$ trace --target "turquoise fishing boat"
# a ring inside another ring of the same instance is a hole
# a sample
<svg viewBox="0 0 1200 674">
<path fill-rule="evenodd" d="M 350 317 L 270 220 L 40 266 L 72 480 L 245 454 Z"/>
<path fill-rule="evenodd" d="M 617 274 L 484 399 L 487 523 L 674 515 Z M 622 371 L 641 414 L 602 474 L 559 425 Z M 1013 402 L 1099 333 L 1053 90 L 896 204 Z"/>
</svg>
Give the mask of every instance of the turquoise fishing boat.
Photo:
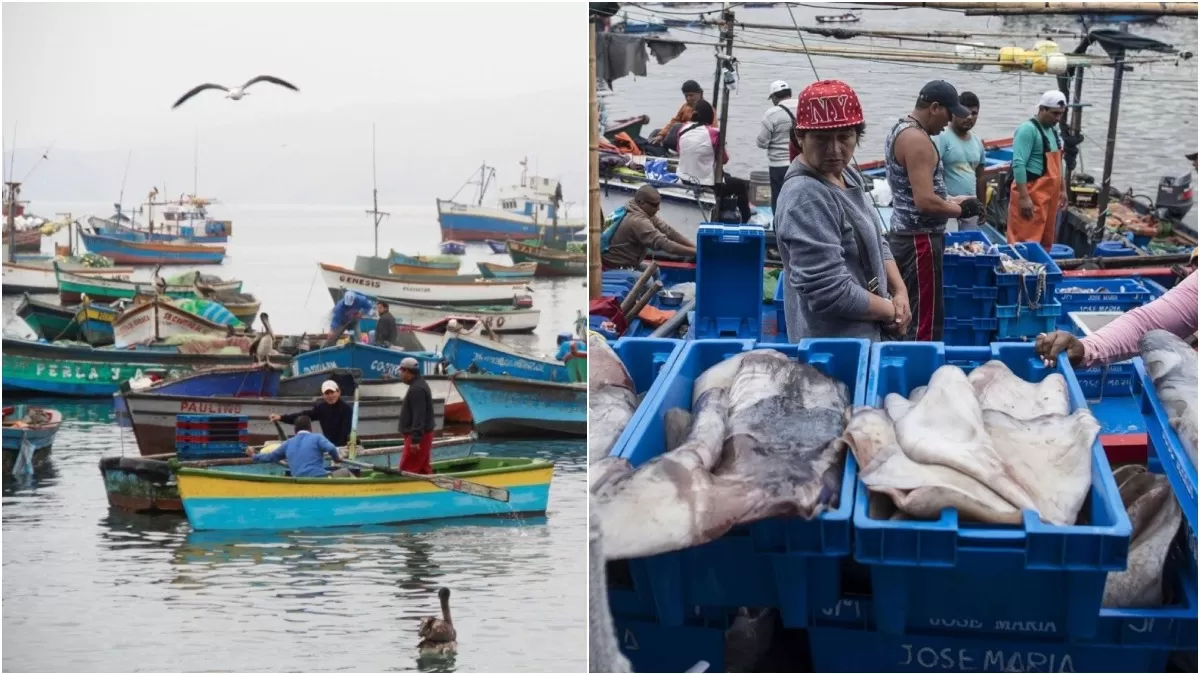
<svg viewBox="0 0 1200 674">
<path fill-rule="evenodd" d="M 461 258 L 449 255 L 425 256 L 426 255 L 411 256 L 393 251 L 389 253 L 388 273 L 399 275 L 417 275 L 452 276 L 457 275 L 461 264 Z"/>
<path fill-rule="evenodd" d="M 396 476 L 364 470 L 360 478 L 301 478 L 239 474 L 199 468 L 180 468 L 175 471 L 182 503 L 191 526 L 197 530 L 270 530 L 400 523 L 464 517 L 534 515 L 546 512 L 554 463 L 543 459 L 473 456 L 433 463 L 434 474 L 423 479 Z M 465 481 L 491 492 L 504 492 L 506 501 L 462 492 Z"/>
<path fill-rule="evenodd" d="M 422 372 L 426 375 L 438 374 L 438 367 L 442 359 L 432 352 L 409 352 L 351 341 L 341 345 L 314 350 L 296 355 L 292 361 L 292 373 L 296 375 L 307 374 L 337 368 L 354 368 L 362 371 L 364 377 L 372 379 L 388 376 L 399 378 L 400 362 L 406 357 L 414 357 L 422 366 Z"/>
<path fill-rule="evenodd" d="M 536 262 L 529 262 L 521 263 L 510 266 L 487 262 L 477 262 L 481 277 L 487 278 L 514 279 L 519 280 L 532 279 L 537 271 L 538 266 Z"/>
<path fill-rule="evenodd" d="M 3 407 L 3 475 L 8 476 L 15 472 L 31 474 L 35 466 L 45 461 L 49 454 L 56 434 L 62 422 L 62 415 L 58 410 L 22 405 Z"/>
<path fill-rule="evenodd" d="M 475 430 L 482 437 L 541 437 L 547 435 L 558 435 L 572 437 L 587 437 L 587 387 L 585 383 L 558 383 L 489 375 L 459 374 L 451 378 L 471 413 Z"/>
<path fill-rule="evenodd" d="M 127 456 L 112 456 L 99 459 L 99 469 L 104 481 L 109 506 L 114 509 L 142 513 L 183 513 L 183 507 L 174 473 L 169 462 L 177 456 L 173 452 L 139 457 Z M 287 476 L 287 467 L 278 463 L 255 463 L 248 457 L 179 462 L 180 467 L 205 469 L 251 475 Z M 362 441 L 355 460 L 359 462 L 382 467 L 398 468 L 403 448 L 395 438 Z M 476 435 L 442 438 L 433 441 L 432 460 L 436 462 L 469 457 L 472 453 Z"/>
<path fill-rule="evenodd" d="M 565 363 L 552 358 L 523 353 L 501 342 L 463 334 L 448 334 L 442 349 L 442 356 L 457 372 L 495 375 L 549 382 L 568 383 L 574 381 Z"/>
<path fill-rule="evenodd" d="M 74 320 L 76 311 L 58 305 L 35 299 L 26 293 L 16 310 L 16 315 L 22 319 L 38 337 L 50 341 L 79 339 L 79 327 Z"/>
</svg>

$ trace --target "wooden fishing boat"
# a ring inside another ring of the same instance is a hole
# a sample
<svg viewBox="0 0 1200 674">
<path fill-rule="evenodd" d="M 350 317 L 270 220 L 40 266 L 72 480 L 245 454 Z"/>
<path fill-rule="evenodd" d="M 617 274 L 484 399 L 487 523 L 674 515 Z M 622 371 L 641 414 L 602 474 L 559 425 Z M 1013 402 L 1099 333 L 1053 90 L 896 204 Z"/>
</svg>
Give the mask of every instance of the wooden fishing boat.
<svg viewBox="0 0 1200 674">
<path fill-rule="evenodd" d="M 115 456 L 100 458 L 99 465 L 110 507 L 125 511 L 143 513 L 183 513 L 183 507 L 174 473 L 168 462 L 177 457 L 173 452 L 139 457 Z M 239 458 L 178 462 L 181 468 L 198 468 L 243 474 L 285 476 L 287 467 L 277 463 L 254 463 L 249 457 Z M 394 437 L 362 442 L 355 461 L 398 469 L 403 447 Z M 472 435 L 436 439 L 433 443 L 432 461 L 442 461 L 470 456 L 476 437 Z"/>
<path fill-rule="evenodd" d="M 535 276 L 544 277 L 587 276 L 587 254 L 569 253 L 565 251 L 544 247 L 540 247 L 521 243 L 509 240 L 508 245 L 508 251 L 515 264 L 532 262 L 537 264 Z"/>
<path fill-rule="evenodd" d="M 457 257 L 445 255 L 431 256 L 411 256 L 393 251 L 389 252 L 389 270 L 391 274 L 400 275 L 408 275 L 453 276 L 457 275 L 462 261 Z"/>
<path fill-rule="evenodd" d="M 167 301 L 154 298 L 124 310 L 113 321 L 114 344 L 118 349 L 137 344 L 148 344 L 181 335 L 206 335 L 214 337 L 223 337 L 231 334 L 231 327 L 217 323 L 173 305 Z"/>
<path fill-rule="evenodd" d="M 587 437 L 587 383 L 567 383 L 540 381 L 511 377 L 462 373 L 453 377 L 455 385 L 471 413 L 475 430 L 482 437 L 543 437 L 547 435 Z"/>
<path fill-rule="evenodd" d="M 223 262 L 226 252 L 225 247 L 175 242 L 131 241 L 87 233 L 80 228 L 79 235 L 84 246 L 91 252 L 109 257 L 119 264 L 142 265 L 186 265 L 219 264 Z"/>
<path fill-rule="evenodd" d="M 442 349 L 442 357 L 458 372 L 477 373 L 553 382 L 567 383 L 573 381 L 566 364 L 552 358 L 525 353 L 507 344 L 470 335 L 448 334 Z"/>
<path fill-rule="evenodd" d="M 478 262 L 477 265 L 482 276 L 486 278 L 509 279 L 532 279 L 539 265 L 534 262 L 527 262 L 509 266 L 486 262 Z"/>
<path fill-rule="evenodd" d="M 817 22 L 822 24 L 835 23 L 852 23 L 861 21 L 861 16 L 852 12 L 847 12 L 839 15 L 818 15 L 815 17 Z"/>
<path fill-rule="evenodd" d="M 165 453 L 174 450 L 176 417 L 180 414 L 226 414 L 248 416 L 248 444 L 259 444 L 268 442 L 277 437 L 277 430 L 268 417 L 273 414 L 281 415 L 310 409 L 317 399 L 310 397 L 237 397 L 181 395 L 135 391 L 120 391 L 141 455 Z M 364 397 L 360 392 L 358 434 L 363 440 L 391 437 L 399 432 L 399 421 L 403 400 L 398 398 L 384 398 Z M 445 400 L 434 398 L 436 431 L 443 429 Z M 313 419 L 313 432 L 320 432 L 320 423 Z"/>
<path fill-rule="evenodd" d="M 507 241 L 499 241 L 492 239 L 486 239 L 485 242 L 494 253 L 501 254 L 507 253 Z"/>
<path fill-rule="evenodd" d="M 110 396 L 127 380 L 142 377 L 148 371 L 158 371 L 167 377 L 177 377 L 194 371 L 222 365 L 245 365 L 253 362 L 251 355 L 178 353 L 178 349 L 158 347 L 127 349 L 99 348 L 48 344 L 27 340 L 3 338 L 2 385 L 4 392 L 29 392 L 65 396 Z M 271 356 L 271 362 L 286 366 L 291 360 L 286 356 Z"/>
<path fill-rule="evenodd" d="M 93 347 L 110 346 L 114 342 L 113 323 L 120 310 L 110 304 L 96 303 L 85 297 L 83 302 L 76 311 L 74 319 L 79 326 L 80 337 Z"/>
<path fill-rule="evenodd" d="M 263 475 L 249 475 L 194 468 L 180 468 L 176 472 L 181 499 L 190 524 L 196 530 L 216 530 L 285 529 L 386 524 L 462 517 L 534 515 L 546 512 L 554 463 L 540 459 L 473 456 L 433 463 L 435 476 L 458 479 L 507 490 L 510 500 L 504 502 L 437 487 L 431 480 L 365 473 L 359 478 L 293 478 Z"/>
<path fill-rule="evenodd" d="M 458 320 L 462 328 L 470 328 L 464 320 L 470 323 L 480 322 L 488 324 L 492 331 L 501 334 L 529 333 L 536 329 L 540 321 L 540 309 L 517 309 L 511 303 L 506 305 L 496 305 L 432 306 L 388 300 L 392 313 L 405 318 L 408 322 L 420 325 L 422 330 L 436 329 L 440 325 L 440 332 L 445 333 L 445 324 L 452 318 Z M 475 332 L 474 328 L 466 332 Z M 435 326 L 430 328 L 424 326 Z"/>
<path fill-rule="evenodd" d="M 196 244 L 224 244 L 228 242 L 229 235 L 225 228 L 231 222 L 208 220 L 202 223 L 199 228 L 188 220 L 160 223 L 152 229 L 89 215 L 88 222 L 95 234 L 124 240 L 166 242 L 183 241 Z"/>
<path fill-rule="evenodd" d="M 466 247 L 462 241 L 450 240 L 445 240 L 440 244 L 439 248 L 444 255 L 465 255 Z"/>
<path fill-rule="evenodd" d="M 524 283 L 500 279 L 485 279 L 475 276 L 439 277 L 381 276 L 361 273 L 342 267 L 325 263 L 318 263 L 324 280 L 334 301 L 339 301 L 346 290 L 352 290 L 373 298 L 427 305 L 478 305 L 511 302 L 514 296 L 527 292 Z"/>
<path fill-rule="evenodd" d="M 58 284 L 54 266 L 55 262 L 51 260 L 44 261 L 18 261 L 13 263 L 3 262 L 3 295 L 28 293 L 37 294 L 58 292 Z M 60 268 L 83 278 L 114 279 L 129 281 L 134 271 L 131 267 L 88 267 L 77 264 L 58 262 Z M 78 302 L 77 296 L 73 302 Z"/>
<path fill-rule="evenodd" d="M 42 233 L 39 227 L 15 231 L 15 245 L 12 246 L 15 252 L 39 252 L 41 248 Z M 2 239 L 3 244 L 10 245 L 10 240 L 9 231 L 4 227 Z"/>
<path fill-rule="evenodd" d="M 121 299 L 131 299 L 140 294 L 156 294 L 156 288 L 153 282 L 135 282 L 126 277 L 122 279 L 106 278 L 96 274 L 83 274 L 76 270 L 70 270 L 58 265 L 56 269 L 56 285 L 61 301 L 65 304 L 79 303 L 84 293 L 94 302 L 111 302 Z M 242 286 L 242 280 L 223 280 L 215 276 L 201 275 L 201 282 L 219 295 L 227 293 L 240 293 Z M 164 293 L 168 297 L 179 299 L 194 297 L 197 291 L 194 283 L 168 284 Z"/>
<path fill-rule="evenodd" d="M 12 474 L 15 465 L 20 464 L 21 472 L 31 473 L 34 467 L 45 461 L 51 450 L 54 438 L 62 422 L 62 414 L 54 409 L 21 405 L 3 407 L 3 434 L 2 438 L 3 460 L 3 474 L 6 478 Z"/>
<path fill-rule="evenodd" d="M 79 326 L 75 321 L 76 310 L 32 298 L 29 294 L 25 294 L 15 313 L 41 338 L 51 342 L 59 340 L 76 340 L 79 336 Z"/>
<path fill-rule="evenodd" d="M 426 352 L 410 352 L 399 349 L 350 341 L 344 344 L 309 351 L 297 354 L 292 360 L 291 367 L 293 373 L 299 375 L 339 368 L 358 369 L 368 378 L 400 377 L 400 362 L 407 357 L 411 357 L 421 363 L 423 375 L 438 374 L 441 358 L 434 353 Z"/>
</svg>

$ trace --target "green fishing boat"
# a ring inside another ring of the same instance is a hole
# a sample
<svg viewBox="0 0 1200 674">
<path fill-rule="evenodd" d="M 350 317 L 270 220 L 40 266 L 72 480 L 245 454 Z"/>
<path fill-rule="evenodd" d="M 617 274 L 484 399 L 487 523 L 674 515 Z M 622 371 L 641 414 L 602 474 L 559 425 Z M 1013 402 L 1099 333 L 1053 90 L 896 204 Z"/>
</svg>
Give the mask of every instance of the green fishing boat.
<svg viewBox="0 0 1200 674">
<path fill-rule="evenodd" d="M 581 277 L 587 275 L 587 257 L 585 253 L 575 253 L 542 246 L 537 246 L 511 241 L 508 242 L 508 250 L 511 258 L 515 264 L 530 262 L 537 263 L 535 277 Z"/>
<path fill-rule="evenodd" d="M 154 294 L 156 290 L 152 282 L 138 282 L 85 276 L 67 271 L 55 265 L 55 269 L 60 299 L 64 305 L 80 303 L 82 295 L 86 294 L 94 302 L 112 302 L 121 299 L 130 299 L 139 294 Z M 194 279 L 195 272 L 189 272 L 167 279 L 165 295 L 174 299 L 192 298 L 196 296 L 196 290 L 193 281 L 181 282 L 185 278 Z M 201 275 L 201 283 L 219 295 L 227 293 L 241 293 L 242 284 L 240 280 L 226 281 L 211 275 Z"/>
<path fill-rule="evenodd" d="M 79 338 L 79 326 L 75 321 L 75 310 L 33 298 L 26 292 L 16 310 L 16 314 L 41 338 L 51 342 L 62 339 L 67 340 L 75 340 Z"/>
</svg>

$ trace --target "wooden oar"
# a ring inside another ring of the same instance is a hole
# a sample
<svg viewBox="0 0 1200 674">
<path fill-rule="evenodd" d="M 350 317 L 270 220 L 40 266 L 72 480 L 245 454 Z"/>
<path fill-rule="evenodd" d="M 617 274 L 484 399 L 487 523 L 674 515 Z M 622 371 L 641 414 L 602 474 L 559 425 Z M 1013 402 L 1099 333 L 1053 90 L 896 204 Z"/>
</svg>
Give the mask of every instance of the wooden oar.
<svg viewBox="0 0 1200 674">
<path fill-rule="evenodd" d="M 352 425 L 347 446 L 349 458 L 354 460 L 357 456 L 357 426 L 359 418 L 359 398 L 360 386 L 355 387 L 352 417 Z"/>
<path fill-rule="evenodd" d="M 503 502 L 509 502 L 509 493 L 506 489 L 489 486 L 456 478 L 432 475 L 426 475 L 408 472 L 388 467 L 362 463 L 344 458 L 341 463 L 366 470 L 370 470 L 429 482 L 442 489 L 459 492 Z"/>
</svg>

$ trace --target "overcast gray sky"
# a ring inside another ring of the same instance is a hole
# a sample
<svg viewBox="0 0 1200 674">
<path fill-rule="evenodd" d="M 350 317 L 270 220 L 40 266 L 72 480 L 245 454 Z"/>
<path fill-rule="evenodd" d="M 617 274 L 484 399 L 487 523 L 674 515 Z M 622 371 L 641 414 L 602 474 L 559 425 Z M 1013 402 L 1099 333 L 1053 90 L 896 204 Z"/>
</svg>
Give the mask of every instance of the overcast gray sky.
<svg viewBox="0 0 1200 674">
<path fill-rule="evenodd" d="M 376 122 L 380 202 L 421 204 L 452 195 L 484 159 L 497 169 L 501 184 L 516 183 L 523 155 L 545 175 L 563 180 L 566 201 L 586 200 L 587 66 L 586 5 L 550 3 L 407 4 L 201 3 L 4 3 L 3 8 L 3 126 L 6 176 L 16 126 L 15 177 L 27 179 L 22 195 L 32 201 L 101 202 L 117 199 L 131 149 L 125 202 L 165 183 L 172 196 L 192 189 L 194 135 L 199 134 L 199 192 L 232 204 L 366 204 L 371 197 L 371 122 Z M 242 101 L 227 101 L 219 91 L 205 91 L 173 111 L 170 105 L 193 86 L 207 81 L 232 86 L 260 74 L 276 75 L 298 86 L 300 93 L 259 82 Z M 36 165 L 37 157 L 53 143 L 49 160 Z"/>
</svg>

